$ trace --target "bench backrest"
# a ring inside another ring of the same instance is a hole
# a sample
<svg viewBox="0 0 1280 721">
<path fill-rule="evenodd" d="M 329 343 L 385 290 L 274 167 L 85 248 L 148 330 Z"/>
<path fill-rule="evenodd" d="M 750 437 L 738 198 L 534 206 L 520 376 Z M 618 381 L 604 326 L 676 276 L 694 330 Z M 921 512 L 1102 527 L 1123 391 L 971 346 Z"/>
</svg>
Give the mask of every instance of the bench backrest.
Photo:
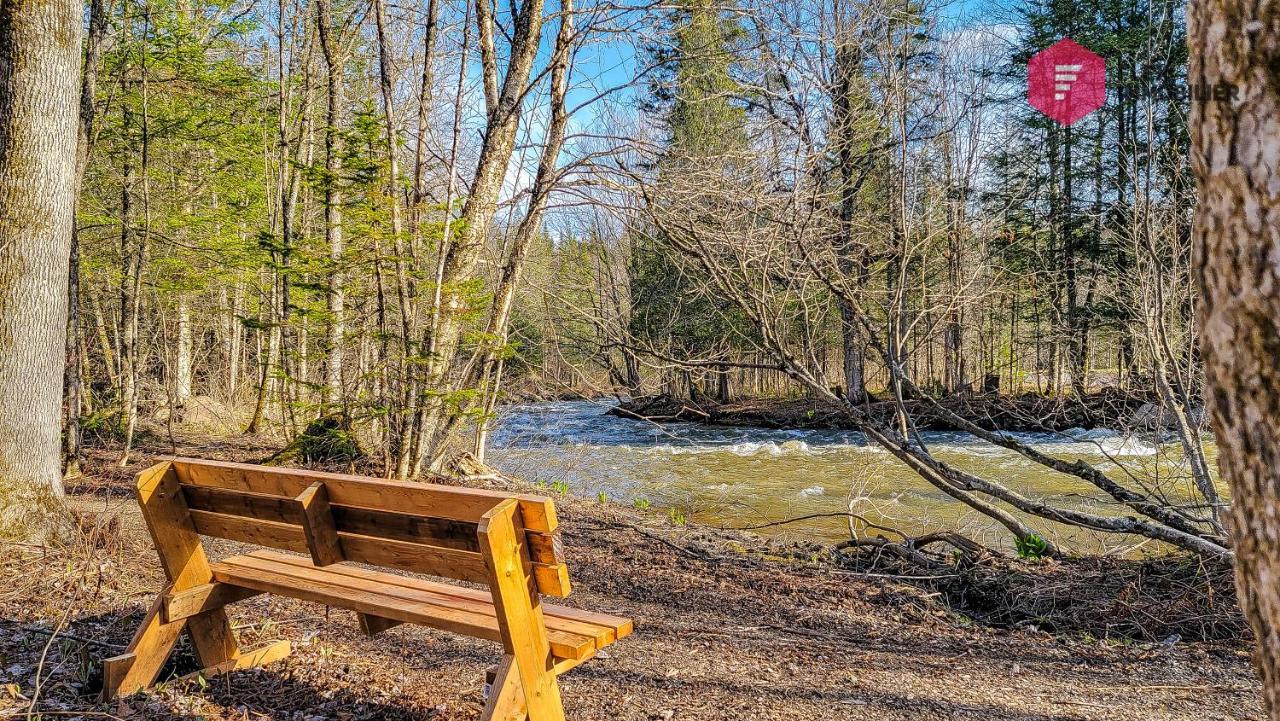
<svg viewBox="0 0 1280 721">
<path fill-rule="evenodd" d="M 523 537 L 521 552 L 540 593 L 561 597 L 569 595 L 570 587 L 553 502 L 546 497 L 415 482 L 405 483 L 348 475 L 175 457 L 138 474 L 139 498 L 145 502 L 149 490 L 166 485 L 173 493 L 168 503 L 184 505 L 195 531 L 203 535 L 310 554 L 316 566 L 349 561 L 467 581 L 487 582 L 491 579 L 479 547 L 478 526 L 484 514 L 507 499 L 516 499 L 519 536 Z"/>
</svg>

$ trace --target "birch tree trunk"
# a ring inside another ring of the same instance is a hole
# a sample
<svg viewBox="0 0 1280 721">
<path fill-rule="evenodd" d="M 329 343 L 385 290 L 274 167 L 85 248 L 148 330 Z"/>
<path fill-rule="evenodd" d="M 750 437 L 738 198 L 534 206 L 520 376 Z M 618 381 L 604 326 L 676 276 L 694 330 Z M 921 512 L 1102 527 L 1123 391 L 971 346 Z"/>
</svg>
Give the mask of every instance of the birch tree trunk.
<svg viewBox="0 0 1280 721">
<path fill-rule="evenodd" d="M 0 367 L 0 536 L 43 541 L 58 537 L 65 511 L 60 466 L 60 423 L 68 298 L 68 273 L 74 208 L 79 87 L 83 6 L 69 0 L 44 0 L 40 2 L 0 3 L 0 209 Z"/>
<path fill-rule="evenodd" d="M 193 344 L 190 303 L 188 298 L 184 295 L 178 299 L 177 310 L 177 337 L 176 360 L 176 399 L 178 408 L 170 409 L 171 413 L 175 413 L 184 408 L 192 396 L 193 354 Z"/>
<path fill-rule="evenodd" d="M 495 293 L 490 319 L 486 329 L 483 357 L 479 365 L 479 374 L 482 417 L 478 423 L 473 453 L 483 463 L 491 416 L 496 405 L 502 371 L 502 353 L 509 341 L 509 326 L 516 294 L 531 244 L 542 227 L 542 217 L 557 179 L 557 163 L 563 147 L 569 118 L 566 102 L 570 58 L 574 39 L 574 13 L 573 0 L 561 0 L 561 22 L 551 63 L 550 118 L 543 150 L 530 192 L 529 207 L 519 226 Z"/>
<path fill-rule="evenodd" d="M 521 8 L 510 42 L 510 55 L 500 91 L 489 106 L 486 129 L 469 195 L 462 211 L 457 239 L 448 249 L 439 283 L 440 299 L 427 366 L 428 397 L 424 405 L 418 467 L 423 456 L 430 460 L 434 468 L 441 459 L 438 451 L 444 440 L 441 433 L 447 422 L 442 393 L 447 391 L 448 376 L 462 339 L 466 301 L 463 281 L 473 277 L 482 255 L 489 228 L 495 214 L 502 185 L 513 151 L 531 71 L 538 50 L 543 21 L 544 0 L 530 0 Z M 482 33 L 490 32 L 494 19 L 489 0 L 479 0 L 476 4 L 478 24 Z M 484 68 L 496 64 L 491 49 L 481 41 Z"/>
<path fill-rule="evenodd" d="M 1280 5 L 1232 0 L 1191 0 L 1188 15 L 1188 37 L 1191 54 L 1189 85 L 1204 88 L 1234 88 L 1234 99 L 1194 98 L 1191 119 L 1192 161 L 1200 189 L 1194 231 L 1197 279 L 1203 297 L 1199 316 L 1207 384 L 1207 401 L 1218 440 L 1220 472 L 1234 491 L 1231 530 L 1235 540 L 1238 597 L 1256 638 L 1255 662 L 1264 684 L 1264 700 L 1270 719 L 1280 719 L 1280 75 Z"/>
<path fill-rule="evenodd" d="M 342 164 L 343 140 L 340 127 L 344 96 L 344 71 L 339 38 L 335 37 L 331 9 L 329 0 L 316 0 L 317 25 L 327 72 L 328 111 L 325 138 L 326 160 L 324 181 L 325 199 L 324 209 L 326 236 L 331 264 L 328 281 L 328 326 L 324 399 L 326 406 L 341 402 L 342 382 L 342 356 L 345 332 L 344 315 L 345 298 L 344 289 L 345 276 L 342 270 L 344 250 L 342 192 L 339 176 Z"/>
</svg>

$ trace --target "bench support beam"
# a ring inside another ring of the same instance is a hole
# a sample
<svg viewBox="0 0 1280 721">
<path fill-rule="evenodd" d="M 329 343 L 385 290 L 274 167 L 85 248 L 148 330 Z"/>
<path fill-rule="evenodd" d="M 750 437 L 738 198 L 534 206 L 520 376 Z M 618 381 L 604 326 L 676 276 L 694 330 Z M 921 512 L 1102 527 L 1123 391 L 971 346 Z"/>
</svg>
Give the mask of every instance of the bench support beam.
<svg viewBox="0 0 1280 721">
<path fill-rule="evenodd" d="M 104 662 L 103 700 L 133 693 L 153 685 L 184 629 L 188 631 L 199 663 L 206 668 L 223 668 L 240 663 L 242 656 L 224 609 L 220 605 L 183 618 L 169 619 L 167 613 L 170 597 L 207 585 L 212 581 L 212 573 L 180 488 L 176 472 L 170 463 L 161 463 L 138 474 L 135 491 L 145 521 L 160 559 L 168 584 L 156 598 L 124 653 Z"/>
<path fill-rule="evenodd" d="M 152 685 L 177 642 L 186 624 L 185 619 L 166 623 L 162 617 L 163 600 L 167 593 L 167 589 L 158 596 L 141 623 L 125 652 L 104 662 L 104 673 L 103 700 L 110 700 L 115 697 L 128 695 Z"/>
<path fill-rule="evenodd" d="M 256 590 L 215 581 L 197 586 L 181 592 L 167 592 L 160 595 L 164 602 L 162 606 L 162 615 L 166 622 L 178 621 L 222 608 L 227 605 L 253 597 L 261 593 Z"/>
<path fill-rule="evenodd" d="M 177 680 L 184 681 L 196 680 L 198 678 L 208 679 L 238 670 L 262 666 L 287 657 L 291 652 L 291 643 L 287 640 L 280 640 L 242 654 L 236 658 L 214 666 L 208 667 L 181 677 Z"/>
<path fill-rule="evenodd" d="M 314 564 L 317 568 L 345 561 L 345 554 L 337 533 L 326 487 L 322 481 L 316 481 L 298 495 L 296 499 L 301 511 L 301 523 L 306 543 Z"/>
<path fill-rule="evenodd" d="M 495 677 L 481 717 L 482 721 L 525 721 L 528 717 L 523 690 L 514 656 L 505 654 L 496 671 Z"/>
<path fill-rule="evenodd" d="M 517 677 L 522 692 L 529 721 L 564 721 L 564 713 L 537 588 L 531 573 L 532 566 L 525 547 L 523 522 L 515 499 L 507 499 L 485 514 L 478 526 L 480 547 L 491 576 L 490 586 L 505 653 L 503 680 L 503 690 L 509 684 L 508 677 Z M 495 698 L 502 695 L 499 689 L 495 689 Z M 483 716 L 486 721 L 497 717 Z"/>
<path fill-rule="evenodd" d="M 357 612 L 357 616 L 362 633 L 369 637 L 372 637 L 386 630 L 403 624 L 405 622 L 375 615 Z"/>
</svg>

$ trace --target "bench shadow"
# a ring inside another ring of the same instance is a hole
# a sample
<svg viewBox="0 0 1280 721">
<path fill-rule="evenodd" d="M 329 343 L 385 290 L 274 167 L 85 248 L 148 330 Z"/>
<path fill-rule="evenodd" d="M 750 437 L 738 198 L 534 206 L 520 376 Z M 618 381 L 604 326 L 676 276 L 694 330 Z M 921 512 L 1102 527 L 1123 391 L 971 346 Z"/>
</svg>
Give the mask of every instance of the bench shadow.
<svg viewBox="0 0 1280 721">
<path fill-rule="evenodd" d="M 156 688 L 181 691 L 232 711 L 234 716 L 291 721 L 304 718 L 401 720 L 473 718 L 480 709 L 480 700 L 461 695 L 415 697 L 412 686 L 384 700 L 345 687 L 327 677 L 324 669 L 309 667 L 306 662 L 288 668 L 276 664 L 237 671 L 203 681 L 178 679 L 200 669 L 185 633 L 157 678 Z M 16 652 L 5 662 L 24 671 L 10 679 L 0 667 L 0 677 L 25 689 L 33 688 L 39 659 L 46 645 L 50 646 L 41 674 L 42 687 L 51 690 L 40 698 L 65 708 L 100 714 L 104 660 L 122 652 L 144 615 L 143 609 L 123 610 L 71 619 L 50 645 L 48 633 L 10 618 L 0 618 L 0 648 Z M 112 712 L 128 708 L 134 717 L 152 719 L 192 719 L 189 701 L 181 696 L 141 693 L 110 702 Z M 460 644 L 446 646 L 450 664 L 459 662 L 485 667 L 495 662 L 499 654 Z M 416 638 L 394 640 L 386 651 L 394 657 L 404 654 L 425 662 L 436 659 L 435 648 L 429 653 Z M 474 678 L 477 689 L 484 676 L 481 669 Z M 401 661 L 407 671 L 410 663 Z"/>
<path fill-rule="evenodd" d="M 423 706 L 422 702 L 406 697 L 385 701 L 372 700 L 345 689 L 335 690 L 268 667 L 234 672 L 211 680 L 204 689 L 192 688 L 211 701 L 229 709 L 248 714 L 251 718 L 287 721 L 314 716 L 327 719 L 336 718 L 338 712 L 351 721 L 374 719 L 393 721 L 417 721 L 421 719 L 445 719 L 475 715 L 463 711 L 464 705 L 460 698 L 435 706 Z"/>
<path fill-rule="evenodd" d="M 406 677 L 403 689 L 384 699 L 359 691 L 359 670 L 337 680 L 312 659 L 302 659 L 289 666 L 276 665 L 234 672 L 201 683 L 191 680 L 178 687 L 174 679 L 199 669 L 185 634 L 160 676 L 161 683 L 252 718 L 292 721 L 313 716 L 322 718 L 412 720 L 474 718 L 480 707 L 479 695 L 451 690 L 423 695 Z M 561 680 L 566 686 L 648 689 L 641 699 L 694 699 L 718 696 L 766 701 L 773 708 L 803 707 L 828 708 L 835 718 L 873 717 L 889 711 L 908 711 L 923 716 L 984 718 L 996 721 L 1077 721 L 1084 717 L 1067 707 L 1060 713 L 1031 712 L 1008 707 L 993 699 L 982 702 L 967 702 L 893 692 L 882 688 L 821 689 L 779 679 L 763 681 L 719 677 L 691 679 L 670 678 L 659 672 L 604 661 L 580 665 Z M 144 614 L 138 607 L 71 619 L 51 656 L 53 673 L 69 678 L 80 672 L 83 683 L 74 705 L 87 709 L 97 708 L 102 681 L 101 661 L 122 651 Z M 379 637 L 382 645 L 375 653 L 407 676 L 421 672 L 474 674 L 477 687 L 484 669 L 498 660 L 498 648 L 425 629 L 406 633 L 393 630 Z M 145 718 L 191 718 L 181 698 L 162 695 L 133 696 L 122 702 Z M 49 638 L 12 619 L 0 619 L 0 632 L 24 636 L 27 655 L 36 656 Z M 86 655 L 93 662 L 89 674 L 56 660 Z M 575 692 L 565 693 L 566 710 L 573 714 Z M 341 634 L 332 641 L 351 642 Z"/>
</svg>

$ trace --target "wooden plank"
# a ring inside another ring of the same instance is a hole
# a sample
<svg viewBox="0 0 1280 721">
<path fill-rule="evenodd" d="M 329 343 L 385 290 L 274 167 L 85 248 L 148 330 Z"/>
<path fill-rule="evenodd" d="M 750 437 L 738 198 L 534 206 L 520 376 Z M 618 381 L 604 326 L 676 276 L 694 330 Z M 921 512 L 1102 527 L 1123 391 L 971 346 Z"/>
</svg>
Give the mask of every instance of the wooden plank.
<svg viewBox="0 0 1280 721">
<path fill-rule="evenodd" d="M 296 525 L 301 525 L 301 511 L 296 501 L 296 497 L 282 497 L 246 491 L 182 484 L 182 491 L 189 508 L 194 511 L 202 511 L 253 518 L 259 520 Z"/>
<path fill-rule="evenodd" d="M 336 530 L 479 552 L 476 537 L 476 523 L 398 513 L 391 511 L 339 505 L 329 502 Z M 182 488 L 189 506 L 193 510 L 249 517 L 259 520 L 298 525 L 302 523 L 301 513 L 295 499 L 244 491 L 184 484 Z M 547 557 L 554 559 L 554 550 L 550 548 L 551 540 L 542 542 L 548 549 Z M 550 540 L 554 534 L 539 534 Z"/>
<path fill-rule="evenodd" d="M 349 532 L 477 552 L 479 548 L 476 536 L 476 523 L 392 512 L 395 509 L 381 510 L 339 505 L 332 505 L 335 525 L 340 530 Z"/>
<path fill-rule="evenodd" d="M 130 683 L 126 678 L 136 662 L 136 654 L 129 652 L 105 659 L 103 663 L 103 688 L 100 694 L 100 700 L 105 703 L 119 697 L 127 696 L 146 687 L 135 683 Z M 180 631 L 174 638 L 175 644 Z"/>
<path fill-rule="evenodd" d="M 339 537 L 348 560 L 363 563 L 467 581 L 483 581 L 485 573 L 482 555 L 472 552 L 409 543 L 340 532 Z"/>
<path fill-rule="evenodd" d="M 200 534 L 257 545 L 309 554 L 309 550 L 301 526 L 260 520 L 238 516 L 194 510 L 190 514 L 195 528 Z"/>
<path fill-rule="evenodd" d="M 386 630 L 402 624 L 404 622 L 375 615 L 357 612 L 358 621 L 362 632 L 368 637 L 372 637 Z"/>
<path fill-rule="evenodd" d="M 506 494 L 483 490 L 432 484 L 402 483 L 341 474 L 192 459 L 175 459 L 184 483 L 237 489 L 279 496 L 294 497 L 313 482 L 320 480 L 330 486 L 331 503 L 372 508 L 397 508 L 421 515 L 476 522 L 484 512 L 502 499 Z"/>
<path fill-rule="evenodd" d="M 138 473 L 135 491 L 144 518 L 172 591 L 182 591 L 209 582 L 211 578 L 208 561 L 181 491 L 176 470 L 170 463 L 162 463 Z M 211 666 L 236 658 L 239 653 L 235 638 L 224 611 L 219 609 L 187 619 L 187 626 L 198 658 L 203 666 Z"/>
<path fill-rule="evenodd" d="M 302 581 L 321 581 L 332 586 L 376 593 L 408 602 L 459 610 L 487 618 L 486 624 L 497 629 L 496 611 L 490 595 L 484 591 L 474 590 L 341 565 L 316 568 L 303 557 L 259 552 L 230 558 L 215 566 L 215 574 L 226 564 L 228 577 L 246 568 L 270 572 Z M 617 638 L 613 628 L 574 619 L 556 620 L 555 634 L 557 651 L 562 647 L 572 648 L 577 655 L 582 639 L 589 639 L 593 648 L 600 648 Z M 393 579 L 393 583 L 383 583 L 380 578 Z"/>
<path fill-rule="evenodd" d="M 183 591 L 163 594 L 162 614 L 167 622 L 177 621 L 211 611 L 260 594 L 251 589 L 213 582 L 194 587 Z"/>
<path fill-rule="evenodd" d="M 395 595 L 403 590 L 412 592 L 402 597 L 447 603 L 465 603 L 464 608 L 496 617 L 496 610 L 489 592 L 343 565 L 327 567 L 322 572 L 335 575 L 335 582 L 360 587 L 377 587 L 383 592 Z M 544 604 L 543 609 L 548 627 L 594 638 L 597 648 L 602 648 L 629 634 L 633 626 L 630 619 Z M 315 569 L 306 558 L 269 551 L 257 551 L 246 556 L 270 563 L 272 568 L 292 566 L 302 569 Z"/>
<path fill-rule="evenodd" d="M 168 591 L 168 586 L 153 603 L 123 654 L 105 660 L 102 699 L 106 701 L 118 697 L 129 695 L 152 685 L 177 642 L 186 625 L 184 621 L 166 622 L 161 613 L 164 598 Z"/>
<path fill-rule="evenodd" d="M 478 553 L 411 543 L 342 532 L 337 533 L 346 560 L 461 580 L 483 582 L 487 576 L 482 557 Z M 301 526 L 297 526 L 200 511 L 192 511 L 191 516 L 196 528 L 201 534 L 285 550 L 309 554 L 310 550 Z"/>
<path fill-rule="evenodd" d="M 178 678 L 177 681 L 192 681 L 199 678 L 208 679 L 238 670 L 261 666 L 281 660 L 290 655 L 292 648 L 289 640 L 281 640 L 253 650 L 220 664 L 196 671 Z"/>
<path fill-rule="evenodd" d="M 550 534 L 532 531 L 526 531 L 526 538 L 528 542 L 529 557 L 535 562 L 551 565 L 566 563 L 562 537 L 559 531 Z"/>
<path fill-rule="evenodd" d="M 529 721 L 563 721 L 564 713 L 558 685 L 553 669 L 554 661 L 538 593 L 528 569 L 528 562 L 518 504 L 510 499 L 498 505 L 483 518 L 478 530 L 483 554 L 491 575 L 491 593 L 496 608 L 505 652 L 514 657 L 524 695 Z"/>
<path fill-rule="evenodd" d="M 479 552 L 476 534 L 477 523 L 397 512 L 393 509 L 375 509 L 337 504 L 330 499 L 335 528 L 341 531 Z M 249 517 L 259 520 L 298 525 L 303 521 L 294 497 L 274 496 L 255 492 L 189 484 L 182 484 L 182 490 L 188 506 L 191 510 Z M 527 531 L 530 556 L 536 562 L 551 565 L 564 563 L 563 543 L 558 531 L 551 533 Z"/>
<path fill-rule="evenodd" d="M 567 566 L 563 563 L 552 566 L 534 563 L 531 566 L 532 577 L 539 592 L 549 595 L 562 598 L 567 597 L 571 594 L 572 588 L 569 578 Z"/>
<path fill-rule="evenodd" d="M 481 716 L 481 721 L 524 721 L 527 717 L 524 695 L 514 657 L 505 653 L 498 667 Z"/>
<path fill-rule="evenodd" d="M 422 625 L 463 635 L 497 641 L 502 639 L 496 618 L 448 604 L 406 599 L 400 594 L 389 593 L 380 588 L 356 588 L 336 582 L 327 569 L 282 569 L 249 556 L 239 556 L 214 564 L 214 576 L 218 581 L 243 586 L 278 595 L 330 605 L 403 622 Z M 579 658 L 594 652 L 596 647 L 592 638 L 558 631 L 550 640 L 557 654 L 566 658 Z"/>
<path fill-rule="evenodd" d="M 334 525 L 334 520 L 330 510 L 326 488 L 323 482 L 317 481 L 298 495 L 297 500 L 301 510 L 303 532 L 312 560 L 316 566 L 324 566 L 341 562 L 346 559 Z"/>
<path fill-rule="evenodd" d="M 557 659 L 554 665 L 553 670 L 557 676 L 561 675 L 593 658 L 596 654 L 591 655 L 581 659 Z"/>
<path fill-rule="evenodd" d="M 173 462 L 183 484 L 231 489 L 294 498 L 316 480 L 326 482 L 331 504 L 380 509 L 393 509 L 415 515 L 477 522 L 492 508 L 507 498 L 516 498 L 519 502 L 525 528 L 544 533 L 555 532 L 558 522 L 552 501 L 544 496 L 517 494 L 482 489 L 415 482 L 405 483 L 341 474 L 176 457 Z"/>
</svg>

